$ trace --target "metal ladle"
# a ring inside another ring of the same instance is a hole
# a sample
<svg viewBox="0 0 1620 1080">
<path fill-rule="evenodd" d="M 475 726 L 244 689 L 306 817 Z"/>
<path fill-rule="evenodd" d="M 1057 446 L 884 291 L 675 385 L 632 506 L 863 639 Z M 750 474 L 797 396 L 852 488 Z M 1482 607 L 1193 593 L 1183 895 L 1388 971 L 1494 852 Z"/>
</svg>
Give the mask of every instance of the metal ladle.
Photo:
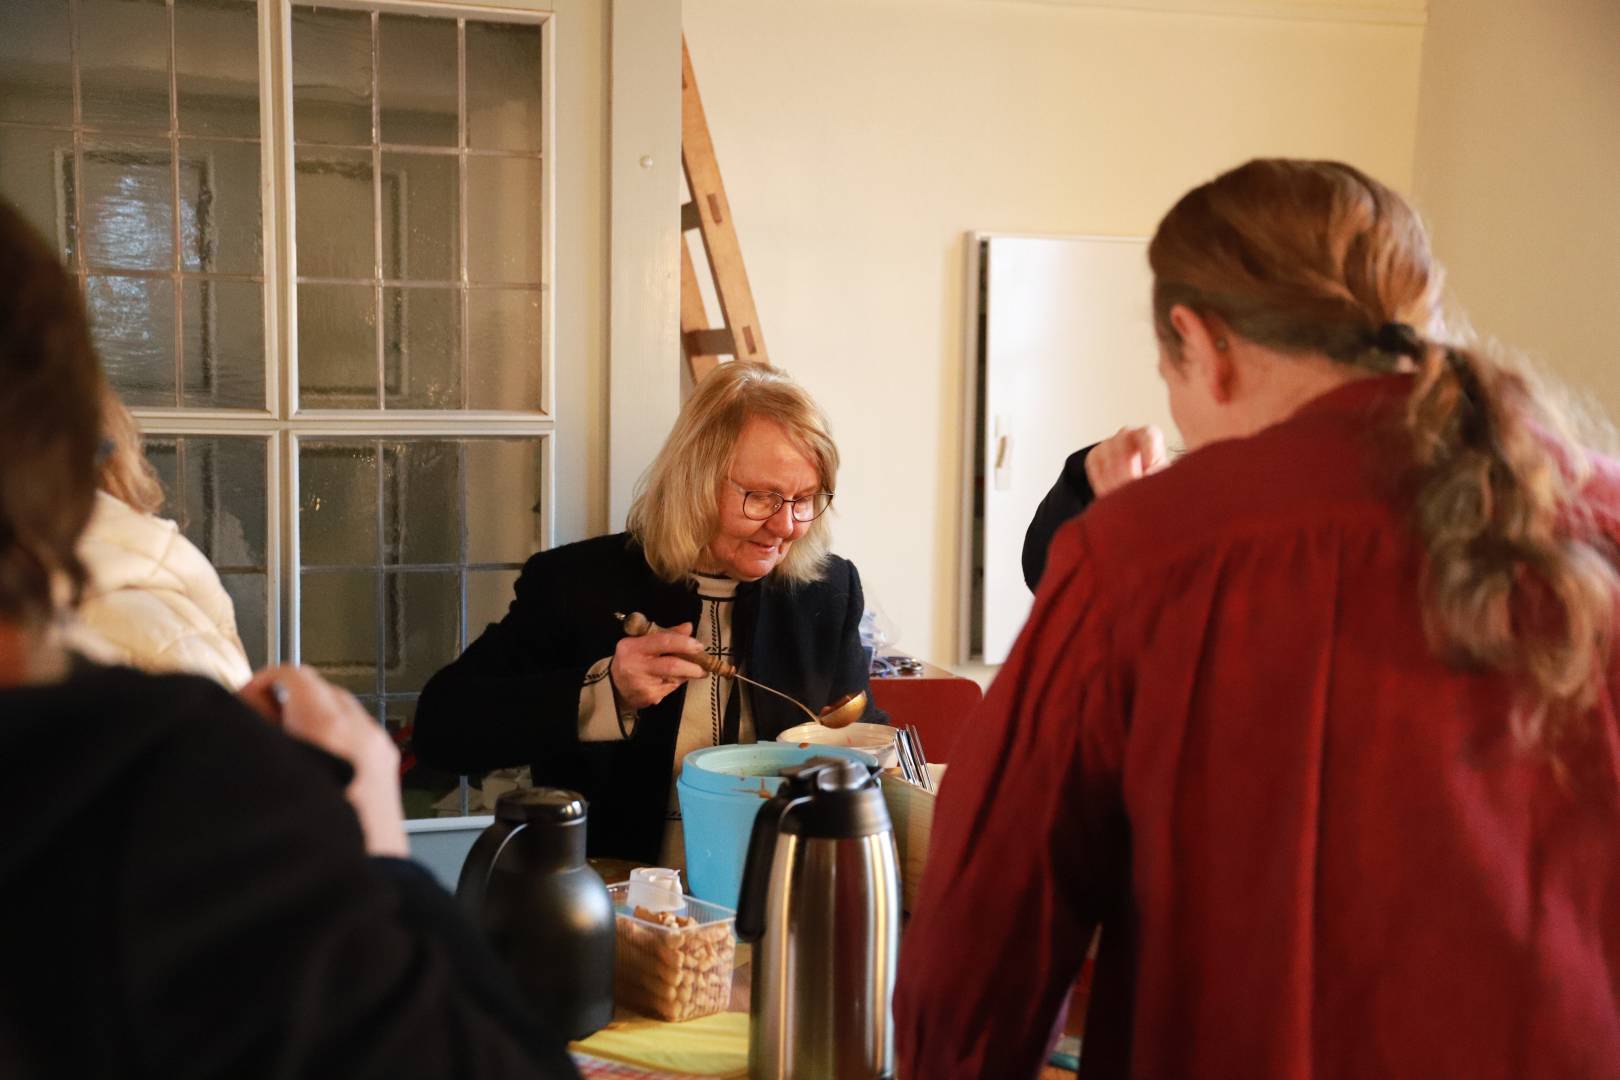
<svg viewBox="0 0 1620 1080">
<path fill-rule="evenodd" d="M 818 715 L 800 701 L 782 692 L 739 673 L 734 665 L 716 655 L 705 653 L 695 655 L 681 654 L 681 658 L 689 660 L 714 675 L 739 680 L 788 701 L 807 715 L 811 720 L 829 728 L 842 728 L 859 719 L 866 710 L 867 694 L 863 691 L 848 695 L 833 704 L 825 714 Z M 614 613 L 622 622 L 625 635 L 633 637 L 643 636 L 657 628 L 645 615 L 639 612 L 632 612 L 628 614 Z"/>
</svg>

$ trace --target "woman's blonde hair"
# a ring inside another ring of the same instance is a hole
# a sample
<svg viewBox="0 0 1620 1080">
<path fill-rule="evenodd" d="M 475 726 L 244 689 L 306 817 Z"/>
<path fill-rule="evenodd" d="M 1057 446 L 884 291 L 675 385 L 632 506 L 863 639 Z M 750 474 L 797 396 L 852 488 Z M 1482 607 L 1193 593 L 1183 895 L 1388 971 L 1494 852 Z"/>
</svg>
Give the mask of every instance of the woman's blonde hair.
<svg viewBox="0 0 1620 1080">
<path fill-rule="evenodd" d="M 141 433 L 137 422 L 114 391 L 104 384 L 101 404 L 104 457 L 99 472 L 98 487 L 139 511 L 150 514 L 160 509 L 164 501 L 164 494 L 157 473 L 143 453 Z"/>
<path fill-rule="evenodd" d="M 1175 304 L 1218 317 L 1247 340 L 1281 351 L 1322 353 L 1336 361 L 1377 371 L 1402 370 L 1408 360 L 1417 368 L 1405 414 L 1413 497 L 1411 521 L 1426 550 L 1423 592 L 1426 629 L 1435 654 L 1460 666 L 1507 672 L 1520 678 L 1527 694 L 1514 720 L 1521 739 L 1553 753 L 1581 734 L 1604 681 L 1617 593 L 1617 577 L 1608 543 L 1582 512 L 1580 493 L 1589 473 L 1586 458 L 1567 436 L 1560 409 L 1525 371 L 1495 353 L 1436 340 L 1442 325 L 1438 305 L 1443 277 L 1418 216 L 1398 194 L 1352 167 L 1334 161 L 1254 160 L 1187 193 L 1162 221 L 1149 248 L 1156 329 L 1174 363 L 1181 344 L 1169 318 Z"/>
<path fill-rule="evenodd" d="M 823 490 L 835 491 L 839 457 L 826 417 L 808 393 L 774 366 L 733 361 L 716 367 L 701 381 L 681 411 L 668 438 L 642 479 L 628 515 L 628 530 L 641 545 L 650 566 L 662 578 L 675 582 L 691 571 L 705 546 L 714 538 L 718 528 L 721 490 L 728 478 L 741 432 L 751 419 L 775 422 L 816 470 Z M 804 536 L 793 543 L 771 575 L 792 584 L 814 580 L 820 577 L 831 539 L 827 513 L 813 520 Z"/>
</svg>

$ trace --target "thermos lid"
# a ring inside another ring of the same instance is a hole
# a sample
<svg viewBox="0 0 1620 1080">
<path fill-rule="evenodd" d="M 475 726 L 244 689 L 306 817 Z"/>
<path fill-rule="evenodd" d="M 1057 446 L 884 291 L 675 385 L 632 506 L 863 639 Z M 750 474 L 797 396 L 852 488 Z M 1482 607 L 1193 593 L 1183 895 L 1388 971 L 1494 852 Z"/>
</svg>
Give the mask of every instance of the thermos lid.
<svg viewBox="0 0 1620 1080">
<path fill-rule="evenodd" d="M 497 801 L 496 816 L 498 820 L 519 823 L 542 824 L 567 824 L 584 821 L 587 815 L 587 802 L 580 794 L 566 789 L 547 787 L 513 789 L 501 795 Z"/>
<path fill-rule="evenodd" d="M 811 838 L 855 838 L 890 831 L 892 823 L 872 768 L 858 761 L 823 756 L 782 771 L 786 784 L 781 795 L 795 802 L 783 812 L 779 827 L 781 832 Z"/>
</svg>

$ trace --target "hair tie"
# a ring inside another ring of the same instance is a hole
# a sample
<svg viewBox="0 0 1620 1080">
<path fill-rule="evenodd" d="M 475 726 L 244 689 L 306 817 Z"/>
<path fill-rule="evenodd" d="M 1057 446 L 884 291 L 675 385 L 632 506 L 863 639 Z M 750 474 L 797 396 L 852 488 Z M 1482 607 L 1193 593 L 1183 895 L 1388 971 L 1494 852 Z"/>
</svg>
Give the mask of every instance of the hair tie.
<svg viewBox="0 0 1620 1080">
<path fill-rule="evenodd" d="M 1426 344 L 1411 325 L 1403 322 L 1392 321 L 1385 323 L 1374 332 L 1371 338 L 1371 345 L 1379 351 L 1393 355 L 1406 356 L 1414 360 L 1421 360 L 1426 352 Z"/>
</svg>

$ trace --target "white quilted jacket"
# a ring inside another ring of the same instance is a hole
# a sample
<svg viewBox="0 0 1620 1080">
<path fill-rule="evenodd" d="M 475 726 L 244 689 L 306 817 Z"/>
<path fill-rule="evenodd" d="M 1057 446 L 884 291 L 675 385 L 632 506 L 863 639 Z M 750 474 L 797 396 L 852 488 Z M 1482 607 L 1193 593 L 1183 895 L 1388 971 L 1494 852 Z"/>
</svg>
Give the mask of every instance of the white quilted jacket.
<svg viewBox="0 0 1620 1080">
<path fill-rule="evenodd" d="M 236 628 L 232 603 L 212 565 L 172 521 L 139 512 L 111 495 L 98 491 L 92 518 L 79 543 L 79 554 L 90 576 L 77 616 L 64 630 L 65 644 L 100 662 L 131 666 L 153 672 L 185 671 L 210 677 L 235 691 L 252 673 Z"/>
</svg>

